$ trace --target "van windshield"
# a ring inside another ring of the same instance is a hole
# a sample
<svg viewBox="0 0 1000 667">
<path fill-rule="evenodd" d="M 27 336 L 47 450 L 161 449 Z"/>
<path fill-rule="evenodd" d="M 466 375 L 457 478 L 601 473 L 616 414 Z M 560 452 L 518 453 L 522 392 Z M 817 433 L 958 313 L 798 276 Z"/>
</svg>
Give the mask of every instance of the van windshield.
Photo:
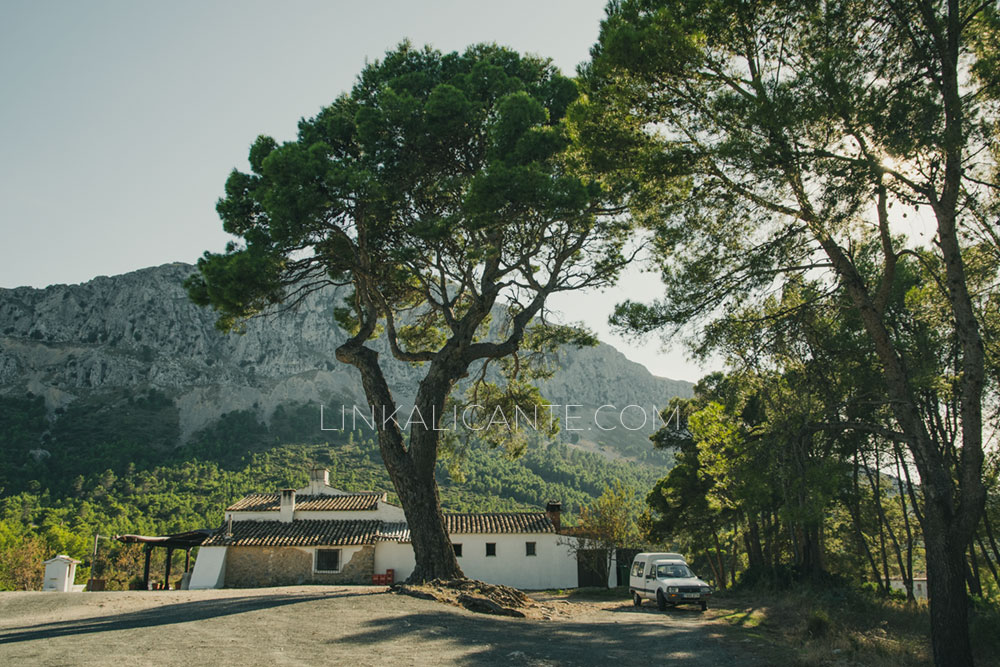
<svg viewBox="0 0 1000 667">
<path fill-rule="evenodd" d="M 682 564 L 661 564 L 657 566 L 656 574 L 657 578 L 690 578 L 694 576 L 688 567 Z"/>
</svg>

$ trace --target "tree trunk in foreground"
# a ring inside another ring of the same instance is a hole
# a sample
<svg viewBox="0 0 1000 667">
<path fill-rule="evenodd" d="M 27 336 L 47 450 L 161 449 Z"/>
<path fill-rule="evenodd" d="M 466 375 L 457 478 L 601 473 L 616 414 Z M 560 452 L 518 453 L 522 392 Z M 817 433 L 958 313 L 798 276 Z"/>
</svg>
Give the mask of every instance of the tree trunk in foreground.
<svg viewBox="0 0 1000 667">
<path fill-rule="evenodd" d="M 444 523 L 437 486 L 432 467 L 429 474 L 399 474 L 390 470 L 390 476 L 403 506 L 410 532 L 410 537 L 415 557 L 415 569 L 408 579 L 408 583 L 419 583 L 435 579 L 448 579 L 465 578 L 456 558 Z"/>
<path fill-rule="evenodd" d="M 407 583 L 420 583 L 434 579 L 466 578 L 458 564 L 445 526 L 435 476 L 438 437 L 437 422 L 428 429 L 412 428 L 409 446 L 405 448 L 403 434 L 397 422 L 384 416 L 396 414 L 396 404 L 378 362 L 378 354 L 360 343 L 364 338 L 357 337 L 337 349 L 337 359 L 359 368 L 369 406 L 374 410 L 381 454 L 388 473 L 402 504 L 408 525 L 416 565 Z M 425 419 L 443 416 L 442 405 L 452 383 L 430 375 L 439 375 L 434 367 L 422 383 L 417 405 Z M 420 398 L 434 395 L 429 404 Z"/>
<path fill-rule="evenodd" d="M 928 525 L 925 530 L 925 541 L 931 626 L 933 645 L 934 663 L 939 667 L 954 665 L 965 667 L 973 664 L 968 629 L 968 602 L 965 571 L 965 546 L 949 540 L 948 531 L 937 525 L 937 511 L 927 508 Z"/>
<path fill-rule="evenodd" d="M 943 221 L 939 214 L 939 236 L 953 294 L 950 301 L 956 317 L 956 335 L 962 343 L 963 352 L 961 389 L 962 449 L 954 474 L 940 448 L 926 427 L 912 394 L 907 369 L 896 349 L 882 314 L 870 298 L 863 280 L 846 253 L 828 236 L 820 236 L 819 240 L 843 282 L 871 339 L 880 362 L 894 417 L 905 437 L 921 479 L 925 508 L 922 525 L 925 540 L 934 662 L 937 667 L 973 664 L 968 628 L 968 601 L 965 572 L 965 550 L 983 513 L 985 502 L 985 487 L 982 480 L 983 449 L 982 444 L 981 398 L 983 382 L 983 348 L 965 282 L 952 219 Z"/>
</svg>

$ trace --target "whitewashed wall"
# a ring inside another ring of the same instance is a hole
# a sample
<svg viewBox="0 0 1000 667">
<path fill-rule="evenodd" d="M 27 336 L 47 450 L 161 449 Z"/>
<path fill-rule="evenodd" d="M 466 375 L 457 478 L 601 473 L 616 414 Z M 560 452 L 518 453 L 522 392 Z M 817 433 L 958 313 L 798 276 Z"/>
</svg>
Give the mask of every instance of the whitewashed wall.
<svg viewBox="0 0 1000 667">
<path fill-rule="evenodd" d="M 226 547 L 210 547 L 200 547 L 196 556 L 195 563 L 189 583 L 189 589 L 210 589 L 221 588 L 224 582 Z"/>
<path fill-rule="evenodd" d="M 528 590 L 560 588 L 574 588 L 578 586 L 577 559 L 566 541 L 574 539 L 550 533 L 536 534 L 455 534 L 450 537 L 453 544 L 462 544 L 462 556 L 457 560 L 467 577 Z M 525 542 L 536 542 L 536 556 L 526 556 Z M 486 556 L 486 545 L 489 541 L 496 544 L 496 556 Z"/>
<path fill-rule="evenodd" d="M 566 542 L 574 538 L 548 534 L 455 534 L 450 536 L 453 544 L 462 544 L 462 554 L 458 561 L 466 576 L 490 583 L 501 584 L 528 590 L 559 588 L 574 588 L 578 586 L 577 563 L 575 555 Z M 394 568 L 396 581 L 403 581 L 411 574 L 415 564 L 411 543 L 379 542 L 375 550 L 375 573 L 380 574 Z M 536 542 L 536 556 L 527 556 L 525 542 Z M 496 556 L 485 556 L 487 542 L 496 543 Z"/>
<path fill-rule="evenodd" d="M 410 576 L 415 566 L 415 558 L 411 543 L 386 541 L 376 543 L 374 570 L 374 574 L 384 574 L 387 569 L 394 569 L 394 582 L 402 582 Z"/>
</svg>

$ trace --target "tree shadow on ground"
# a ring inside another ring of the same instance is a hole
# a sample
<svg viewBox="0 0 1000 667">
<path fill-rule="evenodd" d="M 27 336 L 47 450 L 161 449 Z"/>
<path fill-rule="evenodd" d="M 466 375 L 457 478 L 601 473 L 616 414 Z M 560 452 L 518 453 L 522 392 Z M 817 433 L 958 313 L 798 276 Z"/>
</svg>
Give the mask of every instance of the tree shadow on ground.
<svg viewBox="0 0 1000 667">
<path fill-rule="evenodd" d="M 345 592 L 341 593 L 319 593 L 260 595 L 179 602 L 138 611 L 106 616 L 96 616 L 78 619 L 7 628 L 0 630 L 0 645 L 43 639 L 143 628 L 149 628 L 208 619 L 294 604 L 340 597 L 354 597 L 376 593 Z"/>
<path fill-rule="evenodd" d="M 565 620 L 537 621 L 457 614 L 413 613 L 390 618 L 368 621 L 364 631 L 327 642 L 349 650 L 370 650 L 371 645 L 385 641 L 397 641 L 427 645 L 439 644 L 442 654 L 457 646 L 476 647 L 461 658 L 463 665 L 522 664 L 551 665 L 604 665 L 618 660 L 644 664 L 714 665 L 723 663 L 729 667 L 745 667 L 770 664 L 749 650 L 740 640 L 728 637 L 726 629 L 718 626 L 686 623 L 675 625 L 653 621 L 645 614 L 615 622 L 596 622 Z"/>
<path fill-rule="evenodd" d="M 612 607 L 608 607 L 607 611 L 618 613 L 626 612 L 631 613 L 658 615 L 666 617 L 682 618 L 694 620 L 705 618 L 703 610 L 696 606 L 668 606 L 663 612 L 657 609 L 655 602 L 646 602 L 637 608 L 631 601 Z"/>
</svg>

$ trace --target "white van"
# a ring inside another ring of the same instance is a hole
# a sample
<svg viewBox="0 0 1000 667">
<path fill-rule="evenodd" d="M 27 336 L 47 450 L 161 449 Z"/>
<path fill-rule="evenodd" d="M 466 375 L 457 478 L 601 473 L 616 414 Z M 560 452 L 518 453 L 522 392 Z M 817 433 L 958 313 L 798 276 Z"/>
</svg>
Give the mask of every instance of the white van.
<svg viewBox="0 0 1000 667">
<path fill-rule="evenodd" d="M 656 600 L 658 609 L 662 610 L 681 604 L 697 604 L 705 611 L 713 589 L 693 573 L 687 565 L 683 556 L 676 553 L 640 553 L 635 557 L 630 571 L 629 588 L 635 606 L 639 607 L 644 599 Z"/>
</svg>

